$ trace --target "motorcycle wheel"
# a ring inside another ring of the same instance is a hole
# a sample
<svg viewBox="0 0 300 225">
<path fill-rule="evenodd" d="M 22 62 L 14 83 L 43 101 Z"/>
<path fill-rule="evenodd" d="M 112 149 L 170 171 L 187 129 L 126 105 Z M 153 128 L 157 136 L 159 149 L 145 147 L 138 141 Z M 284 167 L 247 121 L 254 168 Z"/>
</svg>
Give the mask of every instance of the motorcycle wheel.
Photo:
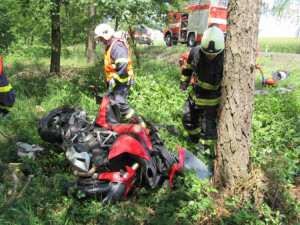
<svg viewBox="0 0 300 225">
<path fill-rule="evenodd" d="M 69 106 L 62 106 L 58 108 L 52 110 L 43 117 L 40 121 L 38 127 L 38 132 L 40 136 L 44 141 L 52 143 L 62 143 L 62 136 L 61 129 L 62 129 L 66 130 L 69 124 L 70 117 L 71 117 L 74 112 L 77 112 L 83 110 L 80 107 L 72 105 L 67 105 Z M 86 119 L 88 119 L 87 116 Z"/>
</svg>

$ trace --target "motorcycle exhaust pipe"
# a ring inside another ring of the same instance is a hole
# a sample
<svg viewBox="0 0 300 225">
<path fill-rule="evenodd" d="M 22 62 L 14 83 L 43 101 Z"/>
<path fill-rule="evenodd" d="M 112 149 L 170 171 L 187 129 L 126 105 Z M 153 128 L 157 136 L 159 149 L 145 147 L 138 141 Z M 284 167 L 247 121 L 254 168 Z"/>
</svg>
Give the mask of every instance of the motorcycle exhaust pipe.
<svg viewBox="0 0 300 225">
<path fill-rule="evenodd" d="M 96 167 L 94 164 L 91 169 L 87 172 L 74 171 L 74 175 L 76 176 L 85 177 L 89 177 L 93 175 L 96 171 Z"/>
</svg>

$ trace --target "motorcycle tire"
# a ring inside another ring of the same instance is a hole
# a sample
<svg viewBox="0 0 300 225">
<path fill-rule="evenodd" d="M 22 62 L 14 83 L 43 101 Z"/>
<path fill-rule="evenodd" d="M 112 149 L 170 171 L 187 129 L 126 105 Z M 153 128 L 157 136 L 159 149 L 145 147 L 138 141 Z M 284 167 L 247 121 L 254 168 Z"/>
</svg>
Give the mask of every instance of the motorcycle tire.
<svg viewBox="0 0 300 225">
<path fill-rule="evenodd" d="M 66 106 L 62 106 L 52 110 L 43 117 L 40 121 L 38 127 L 38 132 L 40 136 L 44 141 L 52 143 L 62 143 L 62 131 L 61 129 L 65 130 L 68 128 L 69 124 L 69 120 L 73 113 L 76 112 L 83 110 L 80 107 L 72 105 L 68 105 Z M 87 117 L 86 117 L 87 120 L 89 118 Z M 85 114 L 88 116 L 87 113 Z"/>
</svg>

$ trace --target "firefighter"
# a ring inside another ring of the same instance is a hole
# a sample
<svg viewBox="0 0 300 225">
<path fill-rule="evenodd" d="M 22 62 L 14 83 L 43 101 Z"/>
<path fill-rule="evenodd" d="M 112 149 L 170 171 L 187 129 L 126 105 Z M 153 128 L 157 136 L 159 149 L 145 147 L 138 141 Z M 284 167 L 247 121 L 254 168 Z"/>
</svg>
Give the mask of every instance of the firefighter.
<svg viewBox="0 0 300 225">
<path fill-rule="evenodd" d="M 221 93 L 221 83 L 223 75 L 224 49 L 224 36 L 222 30 L 216 26 L 211 26 L 204 33 L 201 41 L 201 45 L 193 47 L 186 63 L 183 68 L 180 83 L 181 92 L 185 94 L 191 80 L 194 76 L 195 82 L 187 100 L 186 101 L 183 108 L 182 122 L 184 127 L 187 131 L 192 142 L 198 143 L 199 151 L 202 152 L 210 146 L 213 140 L 217 139 L 216 119 L 218 106 Z"/>
<path fill-rule="evenodd" d="M 2 58 L 0 55 L 0 119 L 5 119 L 8 115 L 8 113 L 12 111 L 12 108 L 15 101 L 15 94 L 12 88 L 12 87 L 8 81 L 6 76 L 3 70 Z"/>
<path fill-rule="evenodd" d="M 104 57 L 104 67 L 106 75 L 107 88 L 110 89 L 118 107 L 119 107 L 121 114 L 127 123 L 141 123 L 138 115 L 126 102 L 131 85 L 135 84 L 135 80 L 133 71 L 131 54 L 127 45 L 124 40 L 113 37 L 115 32 L 108 24 L 103 23 L 98 25 L 94 30 L 95 35 L 94 40 L 100 39 L 100 41 L 106 45 Z"/>
</svg>

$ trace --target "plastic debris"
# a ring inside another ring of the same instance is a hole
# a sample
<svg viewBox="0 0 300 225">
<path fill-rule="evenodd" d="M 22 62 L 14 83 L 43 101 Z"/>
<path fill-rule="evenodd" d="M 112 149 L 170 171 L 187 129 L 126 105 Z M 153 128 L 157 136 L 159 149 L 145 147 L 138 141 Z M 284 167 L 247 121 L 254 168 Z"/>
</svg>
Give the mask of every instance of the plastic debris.
<svg viewBox="0 0 300 225">
<path fill-rule="evenodd" d="M 18 151 L 17 155 L 21 158 L 25 157 L 26 156 L 33 160 L 35 160 L 35 152 L 39 151 L 43 151 L 45 149 L 35 145 L 31 145 L 26 143 L 18 142 L 17 141 L 16 145 L 18 149 Z"/>
</svg>

